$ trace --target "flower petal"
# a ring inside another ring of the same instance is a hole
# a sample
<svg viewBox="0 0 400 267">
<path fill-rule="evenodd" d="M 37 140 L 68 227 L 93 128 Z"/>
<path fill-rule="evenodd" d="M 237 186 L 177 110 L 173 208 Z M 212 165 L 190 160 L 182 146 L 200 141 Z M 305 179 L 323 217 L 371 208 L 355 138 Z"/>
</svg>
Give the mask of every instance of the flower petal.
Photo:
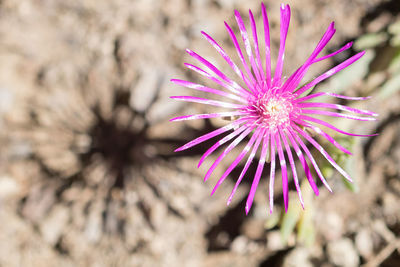
<svg viewBox="0 0 400 267">
<path fill-rule="evenodd" d="M 246 121 L 245 119 L 241 118 L 225 126 L 215 130 L 211 132 L 201 136 L 189 142 L 175 150 L 174 152 L 182 151 L 190 148 L 210 139 L 221 134 L 230 130 L 233 129 Z"/>
<path fill-rule="evenodd" d="M 264 28 L 265 49 L 266 59 L 266 80 L 269 88 L 270 87 L 271 87 L 271 62 L 270 43 L 270 36 L 269 23 L 267 14 L 266 9 L 264 3 L 261 3 L 262 7 L 262 13 Z"/>
<path fill-rule="evenodd" d="M 275 151 L 275 145 L 276 141 L 274 140 L 275 138 L 275 134 L 271 134 L 271 149 L 270 154 L 271 158 L 270 169 L 269 191 L 269 197 L 270 213 L 274 212 L 273 211 L 274 201 L 273 197 L 274 195 L 274 191 L 275 171 L 276 166 Z"/>
<path fill-rule="evenodd" d="M 255 74 L 258 84 L 262 83 L 262 79 L 258 68 L 256 65 L 252 51 L 252 50 L 249 38 L 247 31 L 240 14 L 236 9 L 235 12 L 235 16 L 242 38 L 245 48 L 247 54 L 250 62 L 250 64 Z"/>
<path fill-rule="evenodd" d="M 243 80 L 250 91 L 253 86 L 249 80 L 239 67 L 238 67 L 228 55 L 222 47 L 211 37 L 206 33 L 202 31 L 201 33 L 203 34 L 203 35 L 207 40 L 217 51 L 231 67 L 238 76 L 243 79 Z"/>
<path fill-rule="evenodd" d="M 375 136 L 379 134 L 363 135 L 350 133 L 343 131 L 328 123 L 319 119 L 311 117 L 305 115 L 301 115 L 298 117 L 304 120 L 311 121 L 315 123 L 317 123 L 324 126 L 336 131 L 342 134 L 343 134 L 347 135 L 352 136 L 366 137 Z"/>
<path fill-rule="evenodd" d="M 332 22 L 326 31 L 316 47 L 310 56 L 302 66 L 293 73 L 282 87 L 282 91 L 288 91 L 286 90 L 292 91 L 297 87 L 305 75 L 310 66 L 313 64 L 315 59 L 322 50 L 327 44 L 333 36 L 335 33 L 334 22 Z"/>
<path fill-rule="evenodd" d="M 204 178 L 204 181 L 207 181 L 210 176 L 215 169 L 218 165 L 230 151 L 238 145 L 255 127 L 256 126 L 247 126 L 246 124 L 247 129 L 240 134 L 224 151 L 214 162 L 207 172 Z"/>
<path fill-rule="evenodd" d="M 206 119 L 220 117 L 228 117 L 232 116 L 243 115 L 243 112 L 239 111 L 235 112 L 225 112 L 217 113 L 199 114 L 189 115 L 181 116 L 170 119 L 170 121 L 178 121 L 189 120 L 202 119 Z"/>
<path fill-rule="evenodd" d="M 229 78 L 216 67 L 211 63 L 193 51 L 188 49 L 186 50 L 189 55 L 196 59 L 203 64 L 212 71 L 219 77 L 229 85 L 237 91 L 243 93 L 244 89 L 239 85 L 235 82 Z"/>
<path fill-rule="evenodd" d="M 262 149 L 261 151 L 261 155 L 257 168 L 256 173 L 251 186 L 250 191 L 247 198 L 246 203 L 245 209 L 246 215 L 248 214 L 251 208 L 254 198 L 255 194 L 265 163 L 269 142 L 269 133 L 267 132 L 268 133 L 264 136 Z"/>
<path fill-rule="evenodd" d="M 264 137 L 265 131 L 265 129 L 262 129 L 262 130 L 256 141 L 243 169 L 232 191 L 227 201 L 227 205 L 229 205 L 230 204 L 235 193 L 244 176 L 253 160 L 260 144 Z"/>
<path fill-rule="evenodd" d="M 304 108 L 314 107 L 323 108 L 328 108 L 346 111 L 355 113 L 360 114 L 374 116 L 378 116 L 378 114 L 370 111 L 359 109 L 353 108 L 351 107 L 338 104 L 326 103 L 312 102 L 308 102 L 306 103 L 301 103 L 300 102 L 299 107 Z"/>
<path fill-rule="evenodd" d="M 198 165 L 197 167 L 199 168 L 207 157 L 213 152 L 220 146 L 225 143 L 229 141 L 241 133 L 246 129 L 248 128 L 248 124 L 244 124 L 246 125 L 243 125 L 234 131 L 217 142 L 205 152 L 199 161 Z"/>
<path fill-rule="evenodd" d="M 302 165 L 309 183 L 313 190 L 315 194 L 315 195 L 319 195 L 319 191 L 317 186 L 313 179 L 307 162 L 304 156 L 297 143 L 294 139 L 291 132 L 286 129 L 285 132 L 291 143 Z"/>
<path fill-rule="evenodd" d="M 313 145 L 332 165 L 334 167 L 349 181 L 352 182 L 352 180 L 348 174 L 339 166 L 325 150 L 322 146 L 317 143 L 312 137 L 298 127 L 294 125 L 293 126 L 297 131 L 299 133 Z"/>
<path fill-rule="evenodd" d="M 253 37 L 253 44 L 254 44 L 257 66 L 258 70 L 259 70 L 262 77 L 262 80 L 265 81 L 265 76 L 262 63 L 261 60 L 259 46 L 258 39 L 257 30 L 253 14 L 250 9 L 249 11 L 249 15 L 250 21 Z"/>
<path fill-rule="evenodd" d="M 305 122 L 301 120 L 295 120 L 295 122 L 306 127 L 308 127 L 312 129 L 318 134 L 319 134 L 329 141 L 331 143 L 340 150 L 345 153 L 352 155 L 352 153 L 342 146 L 334 139 L 329 135 L 320 129 L 320 128 Z"/>
<path fill-rule="evenodd" d="M 315 63 L 321 61 L 334 56 L 350 48 L 351 46 L 352 48 L 353 42 L 350 42 L 348 43 L 338 50 L 332 53 L 322 57 L 316 59 L 312 62 Z"/>
<path fill-rule="evenodd" d="M 202 69 L 194 65 L 189 63 L 185 63 L 184 65 L 190 69 L 209 79 L 214 82 L 227 89 L 234 93 L 243 97 L 246 99 L 247 98 L 250 96 L 250 93 L 245 90 L 238 85 L 237 86 L 237 87 L 231 85 L 222 80 L 218 79 Z"/>
<path fill-rule="evenodd" d="M 327 92 L 320 92 L 312 94 L 293 100 L 296 102 L 303 102 L 310 99 L 321 96 L 330 96 L 335 97 L 340 99 L 353 100 L 366 100 L 371 98 L 370 96 L 366 97 L 353 97 L 336 94 Z"/>
<path fill-rule="evenodd" d="M 346 60 L 340 64 L 329 70 L 312 81 L 299 89 L 294 93 L 298 96 L 300 95 L 314 86 L 324 80 L 347 67 L 362 57 L 365 53 L 365 51 L 362 51 L 357 54 Z"/>
<path fill-rule="evenodd" d="M 361 117 L 353 115 L 340 113 L 327 111 L 321 110 L 307 109 L 303 109 L 302 108 L 301 113 L 306 114 L 315 114 L 328 116 L 337 117 L 343 118 L 356 120 L 363 121 L 372 121 L 376 120 L 376 118 L 368 117 Z"/>
<path fill-rule="evenodd" d="M 254 93 L 256 93 L 257 92 L 256 87 L 257 83 L 246 62 L 242 52 L 239 44 L 237 40 L 236 36 L 233 31 L 227 23 L 225 21 L 225 25 L 228 32 L 235 47 L 240 60 L 249 78 L 252 85 L 252 87 L 248 88 Z"/>
<path fill-rule="evenodd" d="M 287 5 L 281 4 L 281 9 L 280 7 L 281 14 L 280 41 L 280 45 L 278 57 L 276 65 L 275 73 L 273 81 L 273 86 L 280 86 L 281 84 L 281 79 L 283 67 L 284 55 L 285 45 L 289 26 L 290 20 L 290 9 L 289 5 Z"/>
<path fill-rule="evenodd" d="M 247 106 L 231 103 L 229 103 L 221 101 L 212 100 L 198 97 L 190 96 L 171 96 L 170 98 L 172 99 L 189 102 L 193 102 L 202 104 L 215 106 L 220 107 L 232 108 L 237 109 L 242 109 L 246 107 Z"/>
<path fill-rule="evenodd" d="M 245 147 L 239 155 L 232 163 L 224 173 L 218 181 L 212 191 L 211 195 L 213 195 L 217 189 L 231 172 L 238 164 L 243 158 L 247 153 L 253 145 L 259 135 L 262 131 L 262 129 L 261 128 L 257 128 L 254 133 Z"/>
<path fill-rule="evenodd" d="M 284 200 L 285 212 L 287 212 L 289 200 L 288 187 L 288 180 L 286 162 L 285 157 L 283 151 L 282 144 L 280 138 L 279 131 L 275 136 L 276 143 L 281 170 L 282 176 L 282 186 L 283 196 Z M 272 155 L 272 150 L 271 153 Z"/>
<path fill-rule="evenodd" d="M 304 210 L 304 202 L 302 196 L 301 190 L 298 177 L 297 175 L 295 163 L 293 157 L 287 138 L 286 134 L 280 128 L 279 132 L 283 141 L 288 157 L 292 172 L 294 182 L 299 198 L 302 207 Z"/>
<path fill-rule="evenodd" d="M 290 130 L 290 131 L 292 135 L 300 145 L 313 165 L 316 172 L 322 182 L 329 191 L 332 192 L 332 190 L 324 177 L 317 164 L 314 158 L 309 150 L 302 140 L 300 138 L 296 132 L 293 131 L 295 130 Z M 295 126 L 294 124 L 293 126 Z"/>
<path fill-rule="evenodd" d="M 182 80 L 178 79 L 171 79 L 171 82 L 184 87 L 196 90 L 214 94 L 230 98 L 237 101 L 247 104 L 247 101 L 241 97 L 240 97 L 236 95 L 232 94 L 216 89 L 208 87 L 198 84 L 187 81 Z"/>
</svg>

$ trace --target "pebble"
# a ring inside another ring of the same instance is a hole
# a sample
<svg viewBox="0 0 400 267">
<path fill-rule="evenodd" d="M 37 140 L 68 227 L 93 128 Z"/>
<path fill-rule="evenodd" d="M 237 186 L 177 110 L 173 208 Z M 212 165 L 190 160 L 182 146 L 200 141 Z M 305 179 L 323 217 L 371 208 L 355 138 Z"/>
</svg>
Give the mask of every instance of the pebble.
<svg viewBox="0 0 400 267">
<path fill-rule="evenodd" d="M 327 244 L 327 251 L 330 262 L 336 265 L 346 267 L 352 267 L 359 266 L 359 257 L 354 246 L 352 242 L 349 238 L 344 238 Z"/>
<path fill-rule="evenodd" d="M 311 267 L 313 266 L 309 259 L 310 255 L 309 256 L 309 252 L 306 248 L 300 247 L 295 249 L 288 253 L 288 254 L 285 258 L 282 265 L 284 267 L 295 267 L 299 266 L 306 267 Z"/>
<path fill-rule="evenodd" d="M 372 255 L 373 251 L 373 242 L 372 238 L 371 233 L 367 228 L 363 228 L 356 234 L 355 239 L 355 243 L 357 250 L 360 254 L 362 256 L 367 259 L 368 258 Z"/>
</svg>

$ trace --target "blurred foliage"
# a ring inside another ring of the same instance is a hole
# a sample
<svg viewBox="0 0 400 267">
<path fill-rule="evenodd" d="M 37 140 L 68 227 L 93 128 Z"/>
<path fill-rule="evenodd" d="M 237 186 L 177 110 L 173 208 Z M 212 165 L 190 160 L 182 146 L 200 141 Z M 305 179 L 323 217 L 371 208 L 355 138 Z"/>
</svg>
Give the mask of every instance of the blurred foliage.
<svg viewBox="0 0 400 267">
<path fill-rule="evenodd" d="M 370 33 L 363 35 L 356 40 L 354 44 L 354 48 L 359 51 L 368 49 L 376 47 L 382 44 L 387 41 L 389 37 L 387 33 L 385 32 L 380 32 L 376 33 Z"/>
<path fill-rule="evenodd" d="M 357 182 L 356 158 L 352 155 L 344 153 L 335 147 L 331 145 L 325 147 L 326 149 L 336 163 L 344 169 L 352 178 L 353 182 L 349 181 L 343 177 L 342 178 L 343 183 L 347 188 L 353 192 L 358 192 L 359 188 Z M 349 136 L 336 136 L 335 140 L 339 143 L 345 148 L 351 152 L 355 152 L 356 138 Z M 336 171 L 332 165 L 325 159 L 321 159 L 320 162 L 321 170 L 326 179 L 331 178 Z M 322 157 L 318 157 L 319 160 Z"/>
<path fill-rule="evenodd" d="M 305 207 L 305 209 L 303 209 L 298 201 L 290 201 L 287 213 L 282 209 L 276 209 L 266 221 L 264 226 L 267 230 L 279 226 L 279 227 L 283 244 L 288 244 L 290 237 L 297 233 L 297 243 L 309 246 L 313 245 L 315 240 L 315 228 L 313 220 L 314 208 L 312 200 L 313 192 L 307 181 L 303 180 L 301 184 L 301 189 Z M 296 193 L 291 194 L 292 198 L 297 197 Z"/>
<path fill-rule="evenodd" d="M 400 91 L 400 20 L 392 23 L 378 32 L 364 34 L 355 40 L 353 48 L 357 51 L 366 50 L 365 56 L 349 67 L 347 71 L 340 72 L 332 77 L 329 81 L 318 88 L 318 91 L 328 90 L 340 93 L 354 85 L 356 81 L 363 80 L 363 86 L 358 93 L 365 96 L 376 92 L 378 98 L 382 100 Z M 342 178 L 344 185 L 353 192 L 357 192 L 359 190 L 357 182 L 356 160 L 354 156 L 348 155 L 331 145 L 326 146 L 327 151 L 332 157 L 353 179 L 353 184 L 344 178 Z M 336 134 L 334 137 L 337 142 L 353 153 L 356 144 L 355 138 Z M 335 172 L 334 167 L 327 161 L 318 154 L 317 159 L 325 177 L 329 179 Z M 359 103 L 348 103 L 355 106 Z"/>
<path fill-rule="evenodd" d="M 355 52 L 363 50 L 366 50 L 366 54 L 359 60 L 353 64 L 344 71 L 338 73 L 332 77 L 325 83 L 318 86 L 314 91 L 326 91 L 346 94 L 345 91 L 354 86 L 357 82 L 362 81 L 363 88 L 358 88 L 357 94 L 364 96 L 376 93 L 378 98 L 382 100 L 400 91 L 400 20 L 391 24 L 378 32 L 364 34 L 355 40 L 354 45 Z M 283 243 L 287 245 L 292 237 L 296 236 L 296 242 L 310 247 L 315 242 L 315 226 L 313 220 L 315 209 L 312 202 L 313 192 L 306 179 L 302 179 L 301 188 L 305 204 L 304 211 L 298 201 L 290 201 L 287 213 L 282 209 L 276 209 L 274 213 L 268 218 L 265 224 L 265 228 L 268 229 L 279 227 Z M 359 192 L 359 187 L 357 180 L 358 173 L 356 164 L 357 158 L 353 155 L 349 155 L 341 151 L 322 138 L 318 141 L 325 141 L 324 147 L 338 165 L 342 167 L 352 178 L 354 182 L 350 182 L 342 176 L 342 181 L 346 188 L 353 192 Z M 315 157 L 325 178 L 329 180 L 337 171 L 318 151 L 314 151 Z M 340 134 L 334 134 L 334 139 L 350 152 L 354 152 L 360 139 L 349 136 L 344 136 Z M 322 97 L 311 101 L 332 101 L 332 97 Z M 356 105 L 359 103 L 349 101 L 348 105 Z M 342 125 L 342 128 L 351 127 L 351 125 Z M 291 192 L 291 196 L 295 196 L 295 192 Z M 310 135 L 316 135 L 312 131 Z"/>
</svg>

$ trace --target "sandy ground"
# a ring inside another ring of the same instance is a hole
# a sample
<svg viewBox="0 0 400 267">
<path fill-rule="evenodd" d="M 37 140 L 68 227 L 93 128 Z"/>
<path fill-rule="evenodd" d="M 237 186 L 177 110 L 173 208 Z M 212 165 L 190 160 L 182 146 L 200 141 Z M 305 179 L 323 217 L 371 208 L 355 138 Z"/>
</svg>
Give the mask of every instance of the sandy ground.
<svg viewBox="0 0 400 267">
<path fill-rule="evenodd" d="M 196 169 L 198 159 L 211 142 L 185 153 L 172 153 L 178 146 L 225 123 L 217 120 L 182 123 L 171 123 L 167 120 L 173 116 L 205 111 L 203 106 L 178 103 L 167 98 L 172 95 L 187 95 L 192 93 L 169 82 L 171 78 L 189 79 L 196 82 L 201 78 L 184 68 L 183 62 L 193 62 L 185 52 L 186 48 L 193 49 L 229 73 L 221 59 L 199 32 L 203 29 L 221 43 L 231 55 L 234 51 L 223 24 L 224 20 L 234 26 L 233 9 L 239 9 L 247 20 L 246 12 L 251 7 L 260 26 L 261 18 L 260 1 L 220 0 L 133 0 L 97 1 L 2 0 L 0 4 L 0 229 L 0 266 L 360 266 L 400 266 L 400 214 L 398 204 L 400 200 L 400 96 L 398 91 L 386 97 L 381 94 L 382 85 L 394 75 L 390 59 L 400 52 L 399 46 L 386 40 L 378 45 L 371 45 L 364 61 L 348 75 L 321 85 L 329 90 L 340 90 L 349 95 L 373 95 L 372 100 L 362 103 L 362 107 L 380 113 L 379 122 L 361 124 L 342 123 L 343 129 L 369 133 L 378 132 L 379 136 L 357 140 L 353 145 L 354 158 L 344 160 L 351 166 L 357 187 L 354 193 L 346 188 L 338 174 L 331 175 L 330 183 L 336 193 L 330 195 L 322 186 L 319 198 L 309 196 L 308 213 L 311 219 L 313 242 L 305 245 L 294 230 L 283 243 L 278 225 L 271 223 L 273 217 L 279 220 L 282 201 L 278 194 L 276 212 L 270 216 L 267 211 L 267 179 L 261 180 L 251 214 L 245 216 L 244 205 L 250 185 L 248 181 L 241 186 L 229 208 L 225 204 L 240 168 L 223 185 L 213 197 L 208 197 L 216 181 L 229 163 L 229 159 L 218 168 L 210 181 L 203 184 L 203 175 L 215 157 L 210 157 L 202 168 Z M 397 1 L 369 0 L 314 0 L 287 1 L 293 7 L 284 71 L 289 74 L 306 59 L 331 21 L 336 21 L 337 34 L 326 49 L 330 51 L 366 33 L 387 32 L 400 10 Z M 266 4 L 269 14 L 275 55 L 279 44 L 279 2 L 269 0 Z M 345 58 L 338 57 L 334 60 L 322 62 L 305 77 L 310 79 Z M 292 201 L 297 206 L 297 197 L 293 194 Z"/>
</svg>

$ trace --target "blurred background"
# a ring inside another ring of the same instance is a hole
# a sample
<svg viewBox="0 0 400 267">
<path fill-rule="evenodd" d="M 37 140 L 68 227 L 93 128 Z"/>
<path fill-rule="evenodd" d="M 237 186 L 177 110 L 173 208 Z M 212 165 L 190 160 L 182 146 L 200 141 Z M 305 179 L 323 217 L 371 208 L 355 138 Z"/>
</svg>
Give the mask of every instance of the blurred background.
<svg viewBox="0 0 400 267">
<path fill-rule="evenodd" d="M 340 143 L 352 150 L 355 156 L 349 158 L 330 150 L 338 161 L 354 178 L 355 184 L 348 184 L 322 160 L 321 164 L 334 193 L 322 188 L 319 197 L 312 196 L 307 183 L 302 186 L 306 201 L 306 210 L 302 211 L 296 195 L 292 195 L 289 211 L 285 216 L 282 212 L 281 184 L 276 185 L 276 207 L 272 216 L 268 212 L 266 171 L 259 186 L 251 213 L 245 217 L 244 204 L 255 169 L 251 169 L 228 208 L 226 202 L 241 168 L 232 173 L 213 197 L 209 195 L 215 183 L 232 158 L 225 160 L 206 184 L 202 176 L 218 154 L 212 156 L 200 169 L 195 168 L 200 157 L 215 139 L 187 152 L 172 153 L 178 146 L 225 123 L 221 120 L 193 121 L 185 123 L 170 123 L 167 119 L 180 115 L 205 112 L 204 107 L 170 100 L 170 95 L 194 95 L 193 91 L 169 83 L 173 77 L 204 83 L 204 79 L 184 68 L 183 62 L 193 62 L 183 49 L 190 48 L 227 70 L 221 58 L 200 34 L 202 29 L 215 38 L 232 56 L 234 51 L 223 23 L 224 19 L 237 31 L 232 10 L 238 9 L 248 24 L 247 10 L 252 8 L 258 27 L 262 27 L 260 2 L 235 0 L 84 0 L 80 1 L 44 0 L 1 0 L 0 8 L 0 266 L 350 266 L 400 266 L 400 134 L 400 2 L 396 0 L 317 0 L 289 1 L 292 11 L 284 71 L 288 75 L 308 57 L 331 21 L 335 21 L 337 32 L 325 51 L 330 52 L 355 39 L 354 48 L 312 68 L 309 75 L 310 79 L 360 50 L 368 50 L 362 60 L 315 89 L 355 96 L 373 95 L 372 100 L 346 104 L 371 110 L 380 114 L 378 122 L 356 123 L 339 120 L 332 122 L 341 129 L 361 133 L 380 133 L 376 138 L 340 138 Z M 265 1 L 270 19 L 274 52 L 279 44 L 279 1 Z"/>
</svg>

